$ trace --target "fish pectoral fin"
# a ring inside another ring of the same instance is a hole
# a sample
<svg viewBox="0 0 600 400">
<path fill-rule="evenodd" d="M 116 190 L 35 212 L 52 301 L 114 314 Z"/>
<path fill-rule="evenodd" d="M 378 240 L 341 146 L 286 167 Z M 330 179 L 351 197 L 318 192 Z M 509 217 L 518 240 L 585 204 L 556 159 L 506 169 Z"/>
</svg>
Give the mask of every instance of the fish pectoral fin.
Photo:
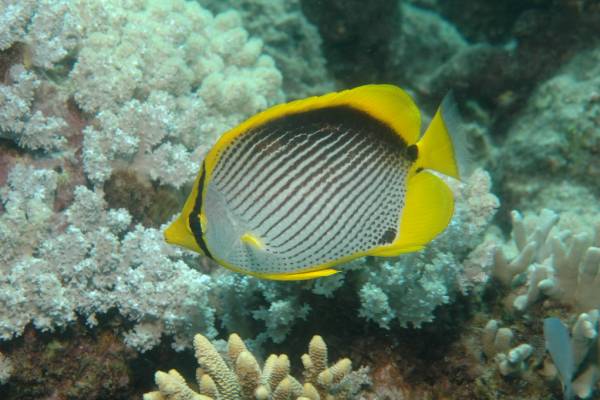
<svg viewBox="0 0 600 400">
<path fill-rule="evenodd" d="M 240 238 L 241 241 L 248 246 L 258 250 L 264 250 L 265 247 L 262 241 L 257 236 L 252 234 L 253 233 L 245 232 Z"/>
<path fill-rule="evenodd" d="M 422 171 L 413 176 L 408 183 L 404 209 L 401 216 L 399 233 L 394 242 L 387 246 L 383 246 L 370 253 L 378 256 L 396 256 L 403 253 L 421 250 L 424 246 L 442 232 L 449 224 L 453 214 L 454 206 L 454 200 L 453 193 L 445 182 L 435 175 L 426 171 Z"/>
</svg>

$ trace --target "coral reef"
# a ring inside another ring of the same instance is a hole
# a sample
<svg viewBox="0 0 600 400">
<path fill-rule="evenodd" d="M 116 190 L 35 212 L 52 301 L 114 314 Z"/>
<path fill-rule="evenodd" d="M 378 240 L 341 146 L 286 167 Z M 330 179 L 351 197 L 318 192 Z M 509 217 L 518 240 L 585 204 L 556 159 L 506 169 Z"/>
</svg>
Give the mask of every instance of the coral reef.
<svg viewBox="0 0 600 400">
<path fill-rule="evenodd" d="M 325 59 L 322 53 L 322 40 L 316 28 L 306 18 L 302 12 L 300 5 L 300 0 L 201 0 L 200 3 L 214 12 L 223 12 L 234 8 L 241 15 L 244 26 L 250 34 L 261 39 L 264 45 L 264 52 L 273 58 L 277 67 L 281 72 L 283 80 L 282 87 L 288 99 L 296 99 L 328 92 L 334 89 L 331 76 L 325 65 Z"/>
<path fill-rule="evenodd" d="M 430 93 L 444 92 L 452 87 L 493 111 L 498 133 L 504 132 L 503 124 L 514 117 L 514 113 L 528 97 L 537 84 L 550 76 L 567 60 L 579 50 L 597 45 L 599 39 L 595 28 L 600 21 L 600 8 L 595 2 L 581 1 L 560 1 L 543 3 L 537 1 L 477 2 L 410 0 L 416 6 L 431 10 L 454 26 L 470 45 L 466 48 L 455 53 L 449 61 L 442 65 L 431 78 Z"/>
<path fill-rule="evenodd" d="M 360 388 L 363 399 L 479 398 L 485 400 L 570 397 L 595 398 L 600 391 L 600 205 L 598 201 L 600 97 L 600 6 L 589 0 L 479 2 L 424 0 L 381 2 L 294 0 L 163 1 L 5 0 L 0 7 L 0 398 L 132 398 L 147 390 L 156 364 L 181 371 L 155 374 L 158 391 L 146 394 L 146 399 L 207 398 L 351 398 Z M 461 126 L 473 140 L 473 158 L 493 176 L 478 168 L 462 182 L 450 182 L 457 198 L 455 215 L 448 229 L 421 252 L 388 259 L 364 258 L 345 265 L 342 273 L 312 282 L 268 282 L 217 268 L 206 258 L 164 244 L 161 228 L 179 210 L 203 154 L 221 133 L 268 106 L 281 101 L 377 80 L 403 85 L 429 112 L 449 89 L 453 89 L 469 122 Z M 303 358 L 304 379 L 295 379 L 290 363 L 314 332 L 322 332 L 334 357 L 348 347 L 354 364 L 370 366 L 372 383 L 366 386 L 365 370 L 352 372 L 348 358 L 330 366 L 324 341 L 315 336 Z M 195 333 L 198 391 L 184 380 L 192 361 L 189 338 Z M 237 331 L 246 341 L 232 334 L 225 354 L 214 337 Z M 270 357 L 262 365 L 259 354 L 289 353 Z M 492 179 L 503 205 L 492 194 Z"/>
<path fill-rule="evenodd" d="M 362 1 L 354 0 L 347 1 L 335 0 L 324 2 L 316 0 L 300 0 L 303 11 L 309 20 L 317 26 L 323 41 L 323 51 L 327 59 L 329 69 L 335 77 L 351 85 L 381 81 L 392 50 L 392 46 L 389 38 L 393 38 L 398 32 L 401 19 L 400 3 L 393 1 L 373 1 L 366 3 Z"/>
<path fill-rule="evenodd" d="M 12 342 L 11 348 L 7 350 L 13 365 L 13 374 L 6 384 L 0 387 L 0 397 L 7 400 L 53 398 L 100 398 L 123 399 L 141 397 L 133 384 L 135 377 L 130 363 L 137 357 L 136 352 L 124 344 L 108 324 L 92 333 L 83 324 L 73 323 L 64 333 L 51 335 L 43 334 L 29 326 L 20 340 Z"/>
<path fill-rule="evenodd" d="M 270 57 L 261 55 L 262 47 L 260 40 L 249 38 L 237 13 L 231 11 L 215 16 L 191 2 L 148 2 L 107 12 L 103 7 L 88 3 L 77 11 L 82 23 L 89 25 L 86 35 L 81 40 L 77 61 L 69 75 L 75 100 L 86 113 L 98 113 L 96 121 L 83 130 L 83 162 L 88 178 L 97 183 L 104 182 L 120 159 L 140 174 L 176 187 L 190 181 L 197 169 L 199 154 L 191 155 L 199 146 L 211 144 L 220 134 L 256 112 L 283 98 L 280 92 L 281 76 Z M 152 32 L 153 39 L 149 41 L 145 32 Z M 171 25 L 179 26 L 177 30 L 170 29 Z M 158 54 L 162 61 L 155 62 Z"/>
<path fill-rule="evenodd" d="M 83 136 L 81 147 L 84 170 L 94 184 L 104 183 L 116 167 L 133 169 L 142 176 L 178 187 L 192 179 L 200 154 L 223 132 L 268 105 L 284 98 L 280 90 L 281 76 L 270 57 L 262 55 L 262 41 L 248 37 L 238 14 L 232 11 L 215 16 L 195 3 L 181 0 L 174 2 L 147 1 L 120 3 L 105 7 L 91 1 L 81 0 L 74 2 L 25 2 L 8 10 L 5 15 L 14 15 L 7 30 L 16 33 L 5 40 L 7 48 L 16 41 L 23 42 L 31 54 L 31 61 L 11 67 L 8 81 L 0 87 L 0 103 L 8 107 L 0 120 L 0 135 L 29 148 L 51 150 L 63 144 L 74 133 L 67 130 L 61 110 L 39 110 L 33 100 L 42 78 L 27 65 L 42 68 L 45 77 L 55 77 L 46 84 L 65 96 L 72 96 L 87 122 L 77 133 Z M 66 47 L 51 52 L 48 43 Z M 57 62 L 68 62 L 70 69 L 56 67 Z M 155 35 L 148 41 L 148 31 Z"/>
<path fill-rule="evenodd" d="M 146 393 L 143 400 L 185 399 L 209 400 L 213 399 L 234 400 L 271 399 L 275 400 L 282 399 L 314 400 L 323 399 L 339 400 L 353 398 L 364 378 L 359 372 L 352 372 L 351 361 L 346 357 L 328 367 L 327 347 L 321 336 L 314 336 L 310 342 L 308 354 L 301 356 L 304 367 L 304 384 L 300 383 L 297 379 L 290 375 L 290 362 L 288 356 L 284 354 L 278 355 L 272 354 L 266 360 L 262 368 L 237 334 L 231 334 L 228 341 L 226 361 L 207 338 L 199 334 L 194 337 L 194 347 L 199 366 L 196 375 L 199 393 L 194 392 L 186 383 L 183 377 L 175 370 L 171 370 L 167 373 L 160 371 L 156 373 L 155 378 L 159 391 Z"/>
<path fill-rule="evenodd" d="M 515 287 L 513 305 L 517 311 L 524 311 L 532 304 L 544 296 L 573 307 L 577 311 L 585 311 L 596 308 L 600 301 L 600 292 L 598 288 L 600 284 L 600 220 L 596 226 L 596 232 L 583 231 L 575 234 L 567 229 L 562 230 L 554 229 L 560 217 L 551 210 L 545 209 L 537 216 L 525 220 L 516 210 L 512 212 L 514 248 L 506 250 L 499 248 L 496 254 L 493 274 L 503 284 Z M 507 251 L 512 251 L 514 257 L 507 256 Z"/>
<path fill-rule="evenodd" d="M 448 62 L 459 53 L 467 50 L 469 46 L 456 28 L 434 12 L 413 5 L 407 2 L 401 2 L 401 9 L 402 15 L 400 31 L 396 36 L 392 37 L 392 44 L 388 63 L 386 67 L 386 78 L 398 83 L 403 87 L 411 88 L 418 94 L 431 93 L 431 82 L 436 80 L 439 73 Z M 419 55 L 417 64 L 414 62 L 416 53 Z M 441 89 L 439 95 L 444 95 Z"/>
<path fill-rule="evenodd" d="M 5 340 L 20 334 L 30 321 L 42 332 L 66 325 L 75 319 L 75 311 L 85 316 L 89 325 L 96 325 L 96 313 L 104 313 L 115 307 L 125 316 L 140 323 L 126 338 L 129 344 L 143 351 L 157 344 L 163 332 L 175 335 L 175 340 L 190 327 L 213 335 L 214 311 L 206 299 L 212 283 L 208 277 L 188 267 L 180 258 L 181 252 L 165 243 L 159 230 L 138 225 L 129 231 L 131 218 L 125 209 L 107 209 L 101 191 L 93 191 L 81 186 L 74 188 L 74 200 L 63 212 L 54 213 L 54 205 L 58 174 L 51 170 L 35 169 L 29 166 L 17 165 L 9 174 L 7 187 L 2 188 L 2 202 L 6 211 L 0 216 L 0 234 L 3 244 L 0 284 L 3 289 L 0 295 L 0 337 Z"/>
<path fill-rule="evenodd" d="M 502 189 L 505 193 L 508 206 L 531 211 L 544 207 L 555 207 L 557 212 L 575 208 L 591 214 L 600 212 L 599 208 L 588 201 L 598 195 L 596 183 L 600 177 L 600 159 L 598 149 L 600 138 L 597 127 L 600 116 L 600 81 L 599 77 L 600 47 L 596 47 L 579 54 L 561 68 L 556 75 L 539 85 L 528 100 L 526 106 L 509 127 L 502 151 L 506 155 L 502 167 Z M 570 185 L 563 184 L 568 179 Z"/>
<path fill-rule="evenodd" d="M 13 372 L 13 365 L 10 359 L 6 356 L 1 353 L 0 354 L 0 385 L 4 385 L 8 381 L 10 377 Z"/>
</svg>

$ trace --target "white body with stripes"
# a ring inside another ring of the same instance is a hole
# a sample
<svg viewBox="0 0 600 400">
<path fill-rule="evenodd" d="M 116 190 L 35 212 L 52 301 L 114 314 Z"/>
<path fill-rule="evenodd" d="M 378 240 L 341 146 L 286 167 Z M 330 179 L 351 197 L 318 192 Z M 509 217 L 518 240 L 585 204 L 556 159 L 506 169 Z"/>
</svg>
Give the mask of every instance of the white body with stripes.
<svg viewBox="0 0 600 400">
<path fill-rule="evenodd" d="M 245 271 L 262 274 L 295 272 L 393 242 L 398 232 L 406 185 L 406 176 L 411 164 L 402 152 L 406 147 L 395 134 L 363 113 L 347 108 L 339 107 L 315 111 L 311 115 L 289 116 L 239 136 L 221 154 L 206 189 L 205 210 L 207 219 L 206 240 L 212 256 Z M 253 244 L 241 239 L 247 233 L 257 240 Z"/>
</svg>

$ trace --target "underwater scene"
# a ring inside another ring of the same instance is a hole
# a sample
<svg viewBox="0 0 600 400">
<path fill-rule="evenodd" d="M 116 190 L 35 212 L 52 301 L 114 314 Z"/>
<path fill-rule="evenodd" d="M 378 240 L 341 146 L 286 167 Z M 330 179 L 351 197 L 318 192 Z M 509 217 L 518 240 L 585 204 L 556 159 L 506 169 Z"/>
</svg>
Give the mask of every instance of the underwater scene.
<svg viewBox="0 0 600 400">
<path fill-rule="evenodd" d="M 0 400 L 142 399 L 147 400 L 516 400 L 600 399 L 600 2 L 596 0 L 102 0 L 0 0 Z"/>
</svg>

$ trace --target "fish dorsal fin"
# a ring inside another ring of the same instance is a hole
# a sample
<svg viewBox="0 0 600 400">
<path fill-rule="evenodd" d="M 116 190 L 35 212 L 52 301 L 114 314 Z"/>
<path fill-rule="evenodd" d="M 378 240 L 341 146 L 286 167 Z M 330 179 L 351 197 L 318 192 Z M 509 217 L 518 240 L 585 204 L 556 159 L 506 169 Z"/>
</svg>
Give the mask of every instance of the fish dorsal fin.
<svg viewBox="0 0 600 400">
<path fill-rule="evenodd" d="M 284 116 L 323 108 L 347 105 L 365 112 L 389 126 L 409 145 L 416 143 L 419 138 L 421 122 L 419 110 L 410 96 L 402 89 L 393 85 L 382 84 L 361 86 L 356 88 L 293 101 L 275 106 L 255 115 L 223 135 L 207 155 L 205 162 L 208 177 L 211 173 L 222 149 L 229 145 L 237 137 L 250 129 L 254 128 L 274 119 Z"/>
<path fill-rule="evenodd" d="M 339 93 L 339 98 L 334 101 L 348 104 L 364 111 L 391 127 L 397 133 L 402 137 L 407 144 L 413 144 L 417 142 L 420 134 L 420 128 L 421 122 L 419 110 L 410 96 L 403 90 L 397 86 L 384 84 L 378 85 L 373 84 L 361 86 L 351 90 L 344 91 Z"/>
<path fill-rule="evenodd" d="M 412 176 L 408 183 L 405 205 L 401 216 L 399 233 L 394 242 L 389 245 L 376 250 L 373 254 L 377 256 L 395 256 L 399 254 L 422 249 L 425 245 L 442 232 L 448 225 L 453 213 L 454 201 L 452 192 L 445 182 L 438 177 L 426 171 L 422 171 Z"/>
</svg>

